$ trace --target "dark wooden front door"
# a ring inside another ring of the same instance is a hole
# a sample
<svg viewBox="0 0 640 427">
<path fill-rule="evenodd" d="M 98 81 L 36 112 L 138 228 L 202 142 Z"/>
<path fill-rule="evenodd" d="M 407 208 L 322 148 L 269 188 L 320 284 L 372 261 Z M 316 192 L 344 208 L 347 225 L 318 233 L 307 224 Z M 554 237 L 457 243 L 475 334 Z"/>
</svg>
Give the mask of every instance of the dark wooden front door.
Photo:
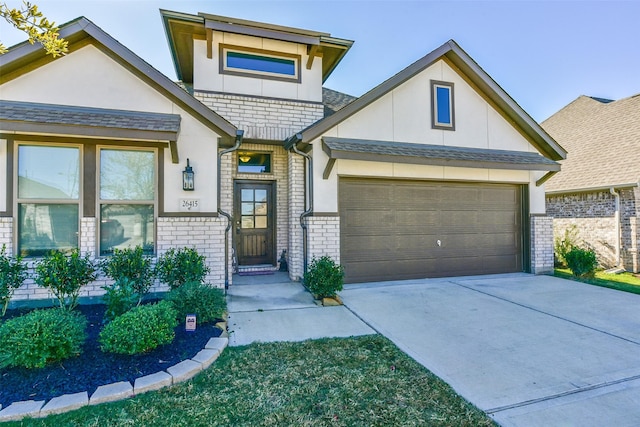
<svg viewBox="0 0 640 427">
<path fill-rule="evenodd" d="M 274 182 L 257 182 L 237 181 L 235 185 L 235 193 L 234 197 L 235 203 L 234 211 L 236 252 L 239 265 L 275 264 L 274 233 Z"/>
</svg>

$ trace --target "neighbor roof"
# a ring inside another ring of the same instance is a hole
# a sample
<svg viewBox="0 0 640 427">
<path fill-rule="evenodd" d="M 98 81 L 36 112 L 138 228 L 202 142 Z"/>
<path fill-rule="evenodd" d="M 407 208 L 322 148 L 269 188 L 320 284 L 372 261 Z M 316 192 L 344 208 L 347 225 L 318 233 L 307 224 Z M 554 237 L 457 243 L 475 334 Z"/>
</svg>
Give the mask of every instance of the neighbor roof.
<svg viewBox="0 0 640 427">
<path fill-rule="evenodd" d="M 106 137 L 148 139 L 155 140 L 176 141 L 180 128 L 181 116 L 174 114 L 165 114 L 84 107 L 0 100 L 0 128 L 4 131 L 54 133 Z"/>
<path fill-rule="evenodd" d="M 332 128 L 361 110 L 432 65 L 440 59 L 445 59 L 455 66 L 495 106 L 528 140 L 534 146 L 546 157 L 553 160 L 560 160 L 566 158 L 566 151 L 548 134 L 454 41 L 450 40 L 348 105 L 336 113 L 312 125 L 299 134 L 285 141 L 285 148 L 290 149 L 296 139 L 301 138 L 303 146 L 311 142 Z"/>
<path fill-rule="evenodd" d="M 83 47 L 88 43 L 92 43 L 106 54 L 129 70 L 142 80 L 187 111 L 206 126 L 212 129 L 222 137 L 223 142 L 232 143 L 236 135 L 236 127 L 186 92 L 162 73 L 154 68 L 85 17 L 81 17 L 60 26 L 60 36 L 69 41 L 70 52 Z M 18 77 L 24 73 L 49 62 L 60 59 L 54 59 L 45 53 L 41 46 L 24 42 L 10 48 L 8 52 L 0 56 L 0 84 Z"/>
<path fill-rule="evenodd" d="M 640 180 L 640 94 L 620 100 L 613 101 L 585 96 L 581 96 L 550 117 L 542 123 L 543 128 L 568 150 L 569 156 L 562 163 L 562 171 L 545 183 L 546 193 L 554 193 L 601 188 L 637 185 Z"/>
<path fill-rule="evenodd" d="M 308 46 L 309 50 L 314 49 L 322 58 L 322 82 L 326 80 L 353 44 L 351 40 L 336 38 L 327 33 L 234 18 L 202 13 L 196 15 L 160 9 L 160 11 L 177 75 L 179 79 L 187 84 L 193 84 L 193 37 L 206 39 L 207 29 L 253 36 L 304 44 Z"/>
</svg>

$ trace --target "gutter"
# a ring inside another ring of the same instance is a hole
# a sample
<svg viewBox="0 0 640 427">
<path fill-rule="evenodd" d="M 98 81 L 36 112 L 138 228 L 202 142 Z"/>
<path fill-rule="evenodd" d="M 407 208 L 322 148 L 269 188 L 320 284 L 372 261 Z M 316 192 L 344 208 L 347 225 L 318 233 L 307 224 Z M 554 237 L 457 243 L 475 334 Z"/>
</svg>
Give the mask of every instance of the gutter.
<svg viewBox="0 0 640 427">
<path fill-rule="evenodd" d="M 557 190 L 549 191 L 545 191 L 546 195 L 552 195 L 569 194 L 589 192 L 598 191 L 608 191 L 613 187 L 609 186 L 602 186 L 598 187 L 593 187 L 574 189 Z M 640 187 L 640 179 L 638 182 L 619 184 L 615 184 L 615 188 L 621 189 L 624 188 L 636 187 Z"/>
<path fill-rule="evenodd" d="M 290 149 L 297 154 L 305 158 L 306 162 L 306 174 L 307 178 L 305 182 L 305 200 L 308 200 L 308 208 L 299 216 L 300 225 L 303 231 L 303 275 L 307 272 L 308 264 L 308 228 L 305 219 L 312 214 L 313 210 L 313 163 L 312 158 L 310 155 L 299 150 L 297 146 L 303 139 L 302 134 L 298 133 L 285 141 L 285 146 L 290 146 Z"/>
<path fill-rule="evenodd" d="M 221 166 L 222 156 L 238 149 L 242 142 L 244 131 L 242 130 L 236 130 L 236 134 L 235 143 L 233 147 L 223 150 L 218 153 L 217 172 L 217 212 L 227 219 L 227 225 L 225 229 L 225 241 L 224 239 L 225 247 L 224 252 L 225 264 L 225 293 L 229 286 L 229 240 L 228 235 L 232 225 L 232 218 L 230 214 L 221 209 Z"/>
</svg>

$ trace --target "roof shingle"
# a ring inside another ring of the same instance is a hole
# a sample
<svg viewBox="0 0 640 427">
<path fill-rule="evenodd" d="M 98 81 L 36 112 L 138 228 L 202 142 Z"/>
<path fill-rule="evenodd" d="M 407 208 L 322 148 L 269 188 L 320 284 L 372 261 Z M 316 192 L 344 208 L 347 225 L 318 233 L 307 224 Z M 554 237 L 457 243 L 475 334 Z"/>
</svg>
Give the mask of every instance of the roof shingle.
<svg viewBox="0 0 640 427">
<path fill-rule="evenodd" d="M 640 94 L 619 100 L 613 101 L 585 96 L 581 96 L 542 123 L 542 127 L 559 143 L 568 151 L 567 160 L 561 161 L 562 171 L 545 183 L 546 192 L 563 192 L 634 184 L 640 180 Z"/>
</svg>

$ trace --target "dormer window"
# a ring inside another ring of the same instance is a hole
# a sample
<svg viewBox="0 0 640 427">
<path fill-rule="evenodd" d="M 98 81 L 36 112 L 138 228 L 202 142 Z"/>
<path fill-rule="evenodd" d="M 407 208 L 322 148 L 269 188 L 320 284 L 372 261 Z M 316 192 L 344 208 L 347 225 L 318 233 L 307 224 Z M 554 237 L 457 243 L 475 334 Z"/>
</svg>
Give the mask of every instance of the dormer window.
<svg viewBox="0 0 640 427">
<path fill-rule="evenodd" d="M 301 59 L 300 55 L 283 53 L 259 49 L 256 49 L 220 44 L 220 73 L 223 74 L 279 80 L 299 83 L 301 81 L 300 74 L 300 67 Z"/>
<path fill-rule="evenodd" d="M 453 83 L 431 80 L 431 87 L 432 109 L 432 128 L 436 129 L 455 130 L 454 109 L 454 87 Z"/>
</svg>

